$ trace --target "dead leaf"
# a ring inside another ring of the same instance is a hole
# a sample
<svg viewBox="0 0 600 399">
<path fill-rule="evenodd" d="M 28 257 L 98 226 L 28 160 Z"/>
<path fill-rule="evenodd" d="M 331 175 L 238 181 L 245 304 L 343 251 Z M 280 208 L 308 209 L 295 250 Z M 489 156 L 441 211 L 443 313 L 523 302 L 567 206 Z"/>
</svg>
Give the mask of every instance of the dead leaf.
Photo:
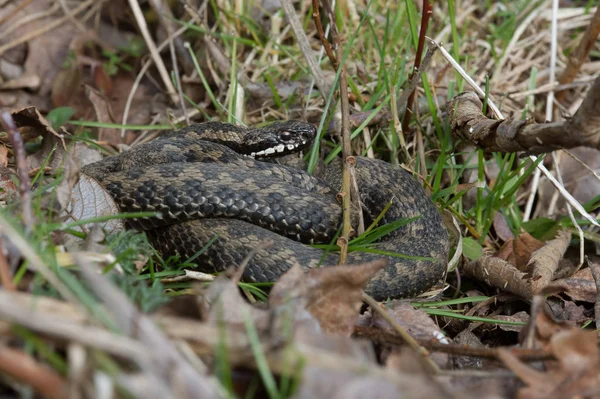
<svg viewBox="0 0 600 399">
<path fill-rule="evenodd" d="M 73 99 L 78 97 L 83 79 L 81 71 L 78 65 L 74 61 L 66 67 L 58 71 L 55 76 L 52 83 L 52 95 L 51 93 L 52 104 L 56 107 L 67 106 L 71 106 L 73 102 Z"/>
<path fill-rule="evenodd" d="M 586 268 L 579 271 L 570 277 L 558 280 L 551 283 L 554 286 L 560 287 L 562 291 L 566 293 L 570 298 L 576 301 L 582 301 L 590 303 L 595 303 L 597 296 L 597 288 L 589 268 Z"/>
<path fill-rule="evenodd" d="M 88 219 L 95 217 L 119 214 L 119 209 L 111 195 L 105 191 L 103 187 L 94 179 L 86 175 L 81 175 L 77 183 L 72 190 L 71 200 L 65 211 L 66 222 L 70 222 Z M 100 224 L 109 233 L 117 232 L 124 228 L 123 221 L 118 219 L 114 219 Z M 82 231 L 88 231 L 92 228 L 92 224 L 88 224 L 76 228 Z"/>
<path fill-rule="evenodd" d="M 89 86 L 86 86 L 86 94 L 89 100 L 93 105 L 96 115 L 97 120 L 100 122 L 113 124 L 117 122 L 113 116 L 110 103 L 106 97 L 98 91 Z M 106 142 L 112 146 L 117 147 L 124 142 L 119 129 L 113 128 L 99 128 L 98 140 Z"/>
<path fill-rule="evenodd" d="M 528 234 L 522 234 L 517 239 L 507 242 L 503 248 L 494 256 L 485 254 L 475 261 L 464 264 L 463 271 L 468 275 L 485 282 L 489 285 L 497 287 L 525 298 L 530 298 L 545 288 L 551 281 L 570 242 L 570 232 L 564 230 L 559 232 L 553 240 L 548 241 L 539 248 L 540 243 Z M 527 259 L 526 268 L 527 272 L 520 271 L 515 265 L 523 263 Z"/>
<path fill-rule="evenodd" d="M 496 257 L 507 261 L 521 271 L 525 271 L 531 257 L 534 252 L 544 246 L 544 244 L 533 237 L 527 232 L 523 232 L 513 239 L 508 239 L 501 249 L 496 255 Z"/>
<path fill-rule="evenodd" d="M 62 143 L 63 148 L 67 148 L 63 136 L 69 133 L 61 128 L 60 133 L 55 131 L 51 125 L 42 114 L 38 111 L 36 107 L 26 107 L 12 112 L 11 114 L 18 127 L 28 127 L 27 131 L 21 132 L 24 140 L 41 136 L 49 135 L 54 136 L 54 138 Z M 31 134 L 27 134 L 28 131 Z"/>
<path fill-rule="evenodd" d="M 251 306 L 240 294 L 237 282 L 221 274 L 210 286 L 203 296 L 204 304 L 208 310 L 208 314 L 205 316 L 206 322 L 213 325 L 226 324 L 227 328 L 245 329 L 244 324 L 246 319 L 250 318 L 258 331 L 262 331 L 267 329 L 269 321 L 268 311 Z"/>
<path fill-rule="evenodd" d="M 569 328 L 571 329 L 557 331 L 550 339 L 550 349 L 559 362 L 558 367 L 554 367 L 545 372 L 537 371 L 519 360 L 507 350 L 499 348 L 499 357 L 527 386 L 519 390 L 518 397 L 530 399 L 545 398 L 551 399 L 583 397 L 597 397 L 600 393 L 600 357 L 598 352 L 596 332 L 589 330 L 582 330 L 578 328 Z"/>
<path fill-rule="evenodd" d="M 271 292 L 270 303 L 272 307 L 285 303 L 292 299 L 304 301 L 306 308 L 318 321 L 324 331 L 348 336 L 352 334 L 362 301 L 362 289 L 374 274 L 385 266 L 387 260 L 383 259 L 361 265 L 347 266 L 327 267 L 311 270 L 307 273 L 301 273 L 301 266 L 294 266 L 276 282 Z"/>
<path fill-rule="evenodd" d="M 514 235 L 504 216 L 501 212 L 496 212 L 494 216 L 493 226 L 495 231 L 499 238 L 505 242 L 509 240 L 514 238 Z"/>
</svg>

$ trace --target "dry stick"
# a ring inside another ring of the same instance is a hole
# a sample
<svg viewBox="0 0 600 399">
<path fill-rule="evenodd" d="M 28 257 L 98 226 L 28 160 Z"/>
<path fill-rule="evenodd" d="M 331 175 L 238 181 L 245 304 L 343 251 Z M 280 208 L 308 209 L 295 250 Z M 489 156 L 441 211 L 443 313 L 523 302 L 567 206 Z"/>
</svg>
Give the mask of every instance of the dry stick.
<svg viewBox="0 0 600 399">
<path fill-rule="evenodd" d="M 332 38 L 337 55 L 332 62 L 336 66 L 341 69 L 339 80 L 339 89 L 341 113 L 342 149 L 342 157 L 344 161 L 342 165 L 342 182 L 340 194 L 342 198 L 343 220 L 342 233 L 337 242 L 340 249 L 340 255 L 339 264 L 346 264 L 348 244 L 352 232 L 351 215 L 352 192 L 351 183 L 351 170 L 357 162 L 351 153 L 350 116 L 348 94 L 347 73 L 345 64 L 343 60 L 344 49 L 341 43 L 340 35 L 336 24 L 335 15 L 328 0 L 323 0 L 323 4 L 327 12 L 330 23 Z M 327 41 L 323 35 L 322 41 Z"/>
<path fill-rule="evenodd" d="M 464 356 L 491 359 L 498 359 L 498 348 L 476 347 L 460 344 L 444 344 L 435 340 L 414 338 L 419 345 L 433 352 L 439 352 L 459 356 Z M 404 345 L 405 342 L 401 336 L 381 329 L 373 327 L 355 326 L 354 336 L 361 338 L 365 338 L 379 343 L 391 345 Z M 516 347 L 509 347 L 508 350 L 522 361 L 533 362 L 555 359 L 552 353 L 543 349 L 527 349 Z"/>
<path fill-rule="evenodd" d="M 594 307 L 595 318 L 596 330 L 600 330 L 600 273 L 596 269 L 597 265 L 590 261 L 586 255 L 585 259 L 589 267 L 595 283 L 597 291 L 596 301 Z"/>
<path fill-rule="evenodd" d="M 317 32 L 323 46 L 331 62 L 336 70 L 338 67 L 336 57 L 332 49 L 324 31 L 321 21 L 319 10 L 319 0 L 312 0 L 313 10 L 313 20 L 317 29 Z"/>
<path fill-rule="evenodd" d="M 330 85 L 326 81 L 316 60 L 316 56 L 309 43 L 305 33 L 299 20 L 291 0 L 280 0 L 296 39 L 296 41 L 307 62 L 309 68 L 317 86 L 324 100 L 327 101 L 327 97 L 331 89 Z"/>
<path fill-rule="evenodd" d="M 1 113 L 0 123 L 8 135 L 12 143 L 17 166 L 19 181 L 19 190 L 21 205 L 21 212 L 26 234 L 30 233 L 33 229 L 34 224 L 31 200 L 31 183 L 29 175 L 29 168 L 26 159 L 26 155 L 23 141 L 14 120 L 9 112 L 5 111 Z"/>
<path fill-rule="evenodd" d="M 157 14 L 159 23 L 163 26 L 167 33 L 173 71 L 177 88 L 177 93 L 182 113 L 184 116 L 186 121 L 186 125 L 190 125 L 190 119 L 186 110 L 181 83 L 180 72 L 178 67 L 177 56 L 175 46 L 175 42 L 176 38 L 173 34 L 174 30 L 172 21 L 166 17 L 173 17 L 173 16 L 168 7 L 163 8 L 163 2 L 160 0 L 150 0 L 150 4 L 151 6 Z M 178 47 L 179 53 L 184 60 L 185 65 L 186 54 L 189 58 L 189 56 L 186 52 L 182 51 L 183 45 L 182 43 L 178 42 Z"/>
<path fill-rule="evenodd" d="M 67 396 L 67 381 L 56 372 L 45 365 L 38 362 L 31 356 L 21 351 L 4 346 L 0 346 L 0 372 L 10 376 L 16 380 L 29 386 L 46 398 L 55 399 L 63 398 Z"/>
<path fill-rule="evenodd" d="M 589 24 L 576 50 L 569 56 L 567 65 L 559 79 L 559 83 L 561 85 L 572 82 L 575 78 L 578 72 L 588 56 L 595 43 L 597 38 L 600 34 L 600 7 L 596 7 L 596 11 Z M 556 100 L 560 102 L 566 93 L 565 91 L 556 92 Z"/>
<path fill-rule="evenodd" d="M 557 180 L 543 164 L 544 163 L 540 163 L 536 166 L 554 186 L 566 200 L 570 204 L 586 219 L 593 225 L 600 227 L 600 225 L 583 207 Z M 432 41 L 439 49 L 441 53 L 452 66 L 467 82 L 481 98 L 485 98 L 485 94 L 481 88 L 476 83 L 440 44 Z M 505 119 L 503 115 L 494 103 L 490 97 L 487 98 L 487 103 L 490 108 L 499 119 Z M 595 84 L 590 91 L 597 85 L 600 86 L 600 79 L 596 79 Z M 533 155 L 529 157 L 533 163 L 537 160 Z M 586 104 L 585 99 L 582 105 Z"/>
<path fill-rule="evenodd" d="M 0 19 L 0 26 L 2 25 L 9 20 L 32 2 L 32 0 L 25 0 L 20 3 L 3 17 L 1 18 Z"/>
<path fill-rule="evenodd" d="M 389 323 L 392 328 L 397 332 L 404 341 L 410 347 L 420 356 L 421 356 L 432 372 L 436 374 L 440 371 L 439 367 L 429 357 L 429 353 L 427 350 L 420 346 L 418 342 L 388 313 L 386 309 L 381 307 L 382 305 L 369 295 L 363 292 L 362 299 L 366 303 L 385 320 Z"/>
<path fill-rule="evenodd" d="M 1 55 L 8 50 L 13 48 L 21 44 L 29 41 L 48 32 L 65 23 L 69 18 L 78 14 L 88 7 L 94 4 L 98 0 L 87 0 L 74 9 L 69 13 L 62 18 L 54 20 L 54 21 L 46 25 L 42 28 L 31 32 L 22 36 L 18 39 L 0 46 L 0 55 Z"/>
<path fill-rule="evenodd" d="M 153 60 L 152 58 L 144 63 L 137 76 L 133 83 L 126 102 L 124 109 L 122 123 L 124 125 L 126 125 L 131 105 L 136 92 L 142 79 L 146 72 L 152 64 Z M 181 27 L 171 36 L 176 37 L 187 31 L 187 27 Z M 158 48 L 159 52 L 163 50 L 169 43 L 170 35 Z M 124 126 L 121 130 L 121 138 L 125 137 L 126 128 Z"/>
<path fill-rule="evenodd" d="M 414 67 L 412 73 L 411 78 L 419 68 L 421 64 L 421 59 L 424 47 L 424 43 L 430 17 L 432 14 L 432 5 L 429 5 L 429 0 L 423 0 L 423 11 L 421 21 L 421 25 L 419 34 L 418 45 L 416 53 Z M 409 125 L 414 99 L 416 95 L 416 92 L 413 88 L 408 99 L 407 105 L 402 124 L 402 132 L 408 131 Z"/>
<path fill-rule="evenodd" d="M 140 313 L 124 294 L 105 277 L 97 273 L 89 262 L 84 257 L 76 256 L 77 263 L 84 278 L 88 281 L 93 292 L 105 305 L 108 310 L 112 313 L 113 319 L 124 334 L 134 338 L 148 348 L 152 348 L 152 356 L 162 362 L 151 361 L 148 357 L 145 362 L 140 362 L 140 367 L 152 376 L 162 377 L 165 381 L 171 373 L 175 373 L 179 376 L 173 383 L 173 388 L 178 388 L 187 393 L 195 392 L 194 397 L 217 397 L 216 393 L 220 391 L 218 382 L 214 381 L 208 383 L 208 379 L 198 373 L 176 348 L 173 342 L 168 339 L 164 333 L 146 316 Z"/>
<path fill-rule="evenodd" d="M 402 109 L 407 106 L 408 100 L 412 93 L 413 93 L 421 78 L 422 73 L 426 70 L 433 56 L 438 49 L 433 41 L 429 41 L 430 45 L 417 71 L 410 76 L 408 85 L 397 100 L 398 114 L 400 114 Z"/>
<path fill-rule="evenodd" d="M 152 57 L 157 67 L 160 76 L 165 86 L 172 103 L 177 105 L 178 99 L 176 91 L 172 84 L 169 74 L 162 60 L 155 44 L 148 29 L 144 16 L 137 0 L 129 0 L 129 5 L 133 12 L 136 21 Z"/>
</svg>

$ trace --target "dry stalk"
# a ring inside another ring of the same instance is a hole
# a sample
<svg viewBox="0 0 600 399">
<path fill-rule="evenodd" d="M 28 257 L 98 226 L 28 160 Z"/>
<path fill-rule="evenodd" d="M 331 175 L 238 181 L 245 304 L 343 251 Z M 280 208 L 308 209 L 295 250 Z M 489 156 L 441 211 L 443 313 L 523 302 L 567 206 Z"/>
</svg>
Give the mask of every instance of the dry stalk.
<svg viewBox="0 0 600 399">
<path fill-rule="evenodd" d="M 8 135 L 11 141 L 16 161 L 19 180 L 19 190 L 21 205 L 21 213 L 26 233 L 32 232 L 34 226 L 31 196 L 31 183 L 29 175 L 29 168 L 26 158 L 26 154 L 23 140 L 18 130 L 15 122 L 10 113 L 6 111 L 1 113 L 0 123 Z"/>
<path fill-rule="evenodd" d="M 587 58 L 597 39 L 600 34 L 600 7 L 597 7 L 594 15 L 590 21 L 588 26 L 577 48 L 569 57 L 567 66 L 559 78 L 559 84 L 564 85 L 573 81 Z M 560 102 L 564 97 L 566 91 L 556 92 L 556 100 Z"/>
<path fill-rule="evenodd" d="M 421 59 L 424 47 L 424 43 L 429 22 L 429 20 L 433 12 L 433 6 L 429 4 L 429 0 L 423 0 L 423 9 L 417 49 L 415 59 L 414 67 L 411 75 L 411 79 L 418 70 L 421 64 Z M 413 103 L 415 98 L 416 92 L 413 88 L 409 95 L 406 111 L 403 118 L 402 127 L 403 132 L 407 131 L 409 127 L 410 118 L 413 112 Z"/>
<path fill-rule="evenodd" d="M 309 68 L 317 86 L 318 87 L 323 98 L 326 101 L 331 88 L 325 79 L 316 60 L 316 56 L 313 51 L 299 20 L 291 0 L 281 0 L 281 3 L 288 20 L 296 38 L 297 43 L 307 62 Z"/>
<path fill-rule="evenodd" d="M 129 5 L 132 10 L 141 33 L 158 70 L 160 76 L 166 89 L 172 103 L 177 105 L 178 101 L 178 95 L 172 83 L 168 72 L 153 40 L 149 31 L 143 14 L 137 0 L 129 0 Z"/>
</svg>

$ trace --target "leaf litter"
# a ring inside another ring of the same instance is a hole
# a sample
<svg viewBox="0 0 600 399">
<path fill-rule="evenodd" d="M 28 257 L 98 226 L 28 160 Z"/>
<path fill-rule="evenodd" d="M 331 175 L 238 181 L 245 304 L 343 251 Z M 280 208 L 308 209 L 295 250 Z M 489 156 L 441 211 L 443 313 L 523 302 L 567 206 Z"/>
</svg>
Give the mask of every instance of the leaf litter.
<svg viewBox="0 0 600 399">
<path fill-rule="evenodd" d="M 172 33 L 177 70 L 165 40 L 159 61 L 182 75 L 182 104 L 169 104 L 160 77 L 153 69 L 138 81 L 141 52 L 137 46 L 139 20 L 111 1 L 97 4 L 25 0 L 0 10 L 1 104 L 11 112 L 28 151 L 27 165 L 18 164 L 12 142 L 0 134 L 0 186 L 6 211 L 0 212 L 0 337 L 1 391 L 15 392 L 27 385 L 46 397 L 91 396 L 100 390 L 115 398 L 121 388 L 138 397 L 362 397 L 521 397 L 598 397 L 598 349 L 593 306 L 599 293 L 590 268 L 578 265 L 563 200 L 543 178 L 539 188 L 529 181 L 512 194 L 502 174 L 509 163 L 487 161 L 482 173 L 462 181 L 448 168 L 432 196 L 459 221 L 460 247 L 468 246 L 455 273 L 440 296 L 365 306 L 362 285 L 383 265 L 376 263 L 316 269 L 305 274 L 296 266 L 270 288 L 246 286 L 238 281 L 243 265 L 207 283 L 178 280 L 184 270 L 168 260 L 130 255 L 136 248 L 111 246 L 107 237 L 121 229 L 118 219 L 86 224 L 84 219 L 101 219 L 118 211 L 107 194 L 78 171 L 79 167 L 148 137 L 114 126 L 124 121 L 130 125 L 173 124 L 195 115 L 197 120 L 230 118 L 224 110 L 235 95 L 247 96 L 244 122 L 251 124 L 281 118 L 304 118 L 318 123 L 324 107 L 321 96 L 311 96 L 311 76 L 293 67 L 308 49 L 300 49 L 271 1 L 251 10 L 256 26 L 229 17 L 243 12 L 217 0 L 216 15 L 186 7 L 169 9 L 155 1 L 146 10 L 157 44 Z M 462 54 L 478 53 L 470 66 L 479 85 L 484 86 L 486 72 L 496 68 L 490 83 L 490 96 L 496 99 L 508 93 L 501 107 L 514 118 L 501 125 L 476 109 L 468 119 L 462 114 L 461 124 L 477 121 L 476 135 L 476 146 L 493 137 L 494 150 L 511 148 L 527 129 L 547 128 L 537 106 L 547 91 L 550 9 L 547 5 L 528 6 L 505 20 L 497 6 L 487 9 L 469 0 L 452 16 L 491 41 L 491 46 L 464 38 L 455 49 Z M 381 69 L 391 62 L 389 54 L 360 52 L 352 46 L 347 67 L 353 72 L 351 126 L 368 126 L 363 138 L 352 141 L 357 154 L 367 150 L 370 132 L 381 135 L 399 116 L 385 104 L 375 116 L 368 113 L 377 102 Z M 561 175 L 570 193 L 592 213 L 598 206 L 596 143 L 560 155 Z M 580 76 L 561 92 L 563 112 L 589 121 L 580 133 L 588 134 L 598 121 L 586 91 L 598 70 L 596 49 L 582 59 Z M 430 135 L 439 121 L 429 107 L 418 108 L 419 126 L 406 130 L 408 165 L 426 165 L 424 144 L 442 146 Z M 24 169 L 34 180 L 35 233 L 44 231 L 47 237 L 27 236 L 20 227 L 19 177 Z M 594 9 L 561 7 L 557 20 L 560 30 L 586 37 L 596 24 Z M 433 57 L 426 69 L 439 98 L 439 114 L 446 119 L 443 97 L 451 97 L 454 75 L 442 58 Z M 188 19 L 204 31 L 187 37 L 193 48 L 211 45 L 195 69 L 173 19 Z M 489 230 L 481 227 L 476 214 L 463 211 L 499 194 L 516 196 L 490 215 Z M 450 38 L 447 5 L 436 5 L 430 32 L 439 43 Z M 344 11 L 354 23 L 360 22 L 362 2 L 350 1 Z M 598 232 L 590 228 L 585 249 L 593 263 Z M 523 211 L 528 196 L 535 200 L 532 221 L 513 217 Z M 389 152 L 392 140 L 386 137 L 369 149 L 380 156 Z M 371 29 L 383 30 L 381 9 L 375 4 Z M 238 63 L 231 61 L 230 31 L 237 34 Z M 478 158 L 475 147 L 456 147 L 465 160 Z M 323 64 L 322 78 L 331 86 L 335 74 Z M 570 49 L 579 43 L 565 34 L 560 45 Z M 81 120 L 100 122 L 94 130 L 71 122 Z M 111 281 L 132 282 L 125 295 Z M 309 3 L 299 2 L 298 15 L 309 16 Z M 64 107 L 67 117 L 49 118 L 57 107 Z M 333 117 L 327 130 L 340 131 L 339 117 Z M 253 40 L 263 40 L 269 50 L 261 53 Z M 414 337 L 416 346 L 403 345 L 405 334 Z M 75 273 L 58 267 L 66 263 L 77 265 Z M 14 367 L 27 362 L 33 373 Z M 230 87 L 230 77 L 238 74 L 239 83 Z M 500 57 L 495 53 L 499 44 L 507 45 Z M 212 24 L 213 36 L 209 38 L 205 24 Z M 135 257 L 133 268 L 123 261 Z M 155 18 L 154 12 L 175 18 Z M 28 352 L 21 341 L 36 349 Z M 315 33 L 313 46 L 321 45 Z M 452 105 L 461 108 L 460 97 Z"/>
</svg>

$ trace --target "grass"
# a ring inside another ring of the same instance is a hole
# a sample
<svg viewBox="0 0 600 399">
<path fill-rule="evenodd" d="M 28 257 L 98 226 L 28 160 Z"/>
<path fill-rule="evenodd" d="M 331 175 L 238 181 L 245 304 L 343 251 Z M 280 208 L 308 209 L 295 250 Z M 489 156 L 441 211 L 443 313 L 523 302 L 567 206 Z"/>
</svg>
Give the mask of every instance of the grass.
<svg viewBox="0 0 600 399">
<path fill-rule="evenodd" d="M 436 204 L 456 217 L 465 227 L 464 253 L 472 259 L 490 244 L 494 218 L 500 212 L 515 235 L 524 229 L 539 238 L 549 238 L 560 227 L 574 227 L 567 216 L 558 219 L 538 218 L 526 222 L 522 220 L 523 201 L 515 198 L 526 191 L 536 163 L 508 154 L 486 154 L 465 149 L 452 137 L 448 117 L 438 105 L 440 91 L 446 99 L 466 87 L 459 75 L 436 64 L 422 74 L 421 96 L 427 104 L 412 120 L 410 133 L 398 131 L 395 121 L 400 119 L 397 101 L 413 65 L 420 21 L 414 2 L 408 1 L 394 3 L 370 0 L 355 23 L 348 8 L 338 8 L 339 28 L 344 37 L 342 62 L 352 71 L 348 77 L 349 90 L 356 99 L 354 111 L 368 112 L 369 116 L 351 133 L 354 152 L 363 155 L 369 147 L 379 157 L 394 163 L 404 162 L 423 178 Z M 337 98 L 332 90 L 324 102 L 318 94 L 305 98 L 298 92 L 285 99 L 277 90 L 277 83 L 312 79 L 300 51 L 284 24 L 280 27 L 284 34 L 269 34 L 246 7 L 226 9 L 211 1 L 214 29 L 175 18 L 177 24 L 188 28 L 186 48 L 195 68 L 196 86 L 202 88 L 211 104 L 201 105 L 204 97 L 195 96 L 190 83 L 184 100 L 201 113 L 203 119 L 216 119 L 238 123 L 262 123 L 264 119 L 310 116 L 318 125 L 319 137 L 307 155 L 308 170 L 312 172 L 317 166 L 322 149 L 327 151 L 326 164 L 339 156 L 342 146 L 325 138 L 327 127 L 337 111 Z M 34 192 L 38 224 L 32 236 L 25 235 L 14 206 L 0 209 L 0 223 L 15 234 L 11 239 L 21 243 L 25 260 L 12 276 L 16 285 L 25 283 L 29 267 L 34 267 L 33 288 L 41 295 L 66 296 L 78 304 L 109 330 L 118 330 L 115 322 L 79 276 L 77 268 L 68 270 L 57 263 L 56 255 L 60 248 L 53 242 L 56 234 L 83 236 L 76 228 L 89 223 L 101 223 L 116 217 L 101 217 L 70 223 L 55 222 L 52 214 L 42 212 L 42 195 L 53 185 L 46 185 L 41 169 L 34 179 L 41 186 Z M 497 76 L 487 77 L 488 65 L 477 58 L 478 45 L 471 40 L 474 33 L 489 45 L 489 57 L 497 62 L 504 57 L 517 28 L 542 2 L 531 5 L 528 1 L 500 2 L 503 6 L 481 26 L 474 16 L 464 16 L 452 0 L 437 5 L 442 12 L 434 16 L 428 35 L 434 36 L 450 24 L 449 32 L 443 40 L 451 42 L 451 54 L 474 76 L 485 76 L 485 95 L 497 100 L 497 92 L 508 91 Z M 103 273 L 112 274 L 118 265 L 124 272 L 113 280 L 130 300 L 147 313 L 177 296 L 190 292 L 195 286 L 190 282 L 162 283 L 161 278 L 183 275 L 182 268 L 191 266 L 203 250 L 189 259 L 163 259 L 150 248 L 143 234 L 123 233 L 106 238 L 105 248 L 114 255 L 116 261 L 104 266 Z M 292 372 L 277 380 L 267 361 L 264 344 L 251 318 L 246 314 L 244 325 L 262 384 L 270 398 L 290 397 L 297 382 Z M 443 298 L 436 302 L 414 304 L 430 315 L 496 325 L 521 323 L 465 315 L 462 306 L 489 299 L 485 297 L 461 297 L 455 299 Z M 68 375 L 68 357 L 34 332 L 16 326 L 14 332 L 24 343 L 25 351 L 41 359 L 61 375 Z M 258 108 L 238 109 L 237 104 L 244 87 L 243 73 L 250 76 L 256 71 L 262 71 L 254 80 L 270 89 L 272 100 Z M 67 123 L 80 129 L 76 140 L 97 145 L 90 137 L 94 128 L 124 128 L 132 131 L 173 129 L 172 124 L 127 125 L 72 119 Z M 227 343 L 222 341 L 215 356 L 215 374 L 231 397 L 236 397 Z M 226 71 L 206 64 L 207 55 L 197 50 L 207 34 L 231 63 Z M 372 250 L 367 245 L 407 220 L 371 229 L 350 243 L 352 249 Z M 523 119 L 532 115 L 543 103 L 532 95 L 525 104 L 502 104 Z M 267 301 L 270 284 L 239 283 L 246 294 L 260 301 Z M 516 81 L 526 89 L 536 88 L 543 66 L 535 65 Z M 112 376 L 126 369 L 100 352 L 93 362 L 101 370 L 111 370 Z M 375 117 L 386 111 L 395 115 L 385 124 L 371 127 L 371 145 L 367 146 L 362 133 Z M 73 113 L 61 106 L 48 117 L 55 128 L 64 125 Z M 341 69 L 334 71 L 326 58 L 319 64 L 331 77 L 331 85 L 336 88 Z M 467 189 L 459 189 L 470 173 L 475 173 L 478 184 L 473 198 Z M 120 60 L 112 66 L 117 69 L 133 64 L 120 54 L 110 54 Z M 312 31 L 311 9 L 307 9 L 303 21 L 306 31 Z M 600 203 L 600 196 L 586 204 L 586 209 L 596 209 Z M 250 53 L 256 60 L 248 68 L 243 62 Z M 590 231 L 585 238 L 599 242 L 598 235 Z M 508 60 L 502 72 L 510 77 L 511 64 Z M 121 218 L 145 216 L 139 213 L 117 215 Z M 151 259 L 139 270 L 140 256 Z M 215 85 L 215 73 L 226 85 Z M 486 8 L 478 8 L 479 18 L 486 14 Z M 490 179 L 492 168 L 498 172 Z M 578 220 L 583 227 L 589 222 Z"/>
</svg>

